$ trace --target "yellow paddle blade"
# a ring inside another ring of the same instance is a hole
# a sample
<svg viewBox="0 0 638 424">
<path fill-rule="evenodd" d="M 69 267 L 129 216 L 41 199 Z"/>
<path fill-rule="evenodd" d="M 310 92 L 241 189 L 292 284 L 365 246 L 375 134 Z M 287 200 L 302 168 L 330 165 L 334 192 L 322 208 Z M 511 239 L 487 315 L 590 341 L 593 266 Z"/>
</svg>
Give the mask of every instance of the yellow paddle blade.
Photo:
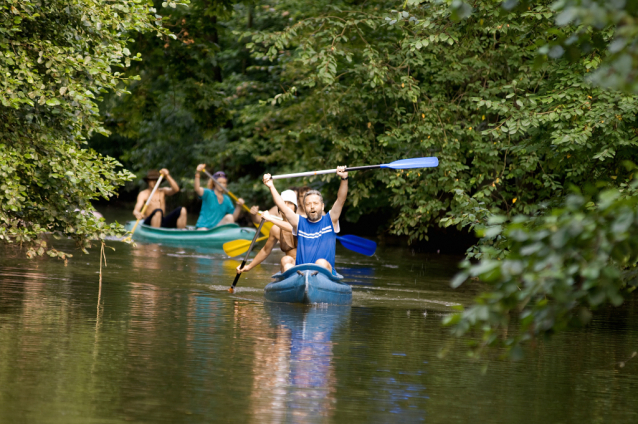
<svg viewBox="0 0 638 424">
<path fill-rule="evenodd" d="M 236 269 L 241 263 L 240 261 L 233 259 L 229 260 L 225 260 L 222 262 L 222 266 L 226 272 L 234 274 L 235 272 L 236 274 Z"/>
<path fill-rule="evenodd" d="M 249 240 L 235 240 L 233 241 L 227 242 L 223 244 L 223 250 L 229 257 L 233 257 L 238 256 L 247 251 L 250 245 L 251 241 Z"/>
<path fill-rule="evenodd" d="M 122 241 L 128 243 L 132 241 L 132 237 L 140 221 L 138 218 L 134 226 L 131 231 L 129 236 L 125 237 Z M 142 209 L 142 214 L 143 214 L 146 208 L 146 204 Z"/>
<path fill-rule="evenodd" d="M 241 240 L 236 240 L 228 242 L 223 244 L 223 250 L 228 256 L 233 257 L 241 255 L 247 252 L 251 244 L 251 240 L 243 240 L 239 239 Z M 257 239 L 256 242 L 259 242 L 267 239 L 269 237 L 265 236 Z"/>
</svg>

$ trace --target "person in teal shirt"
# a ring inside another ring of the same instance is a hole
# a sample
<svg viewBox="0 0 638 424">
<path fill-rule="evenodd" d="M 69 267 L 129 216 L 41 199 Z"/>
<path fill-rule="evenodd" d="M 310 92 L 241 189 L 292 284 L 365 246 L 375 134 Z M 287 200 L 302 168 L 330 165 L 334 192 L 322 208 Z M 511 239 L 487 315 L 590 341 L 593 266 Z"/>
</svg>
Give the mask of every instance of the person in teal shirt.
<svg viewBox="0 0 638 424">
<path fill-rule="evenodd" d="M 240 215 L 242 205 L 244 205 L 244 200 L 239 198 L 235 207 L 233 207 L 231 200 L 212 180 L 208 181 L 207 188 L 200 187 L 200 173 L 205 167 L 204 163 L 197 166 L 194 185 L 195 191 L 202 200 L 202 205 L 199 218 L 196 224 L 197 229 L 203 230 L 212 228 L 218 225 L 233 223 L 237 221 Z M 222 187 L 227 187 L 227 179 L 224 172 L 218 171 L 213 176 Z"/>
</svg>

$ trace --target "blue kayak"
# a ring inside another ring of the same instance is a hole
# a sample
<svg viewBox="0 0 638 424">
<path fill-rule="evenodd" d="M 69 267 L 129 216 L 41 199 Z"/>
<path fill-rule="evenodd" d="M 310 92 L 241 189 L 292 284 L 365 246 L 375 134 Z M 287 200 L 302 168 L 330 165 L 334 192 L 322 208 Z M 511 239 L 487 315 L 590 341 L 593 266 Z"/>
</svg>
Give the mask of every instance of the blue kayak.
<svg viewBox="0 0 638 424">
<path fill-rule="evenodd" d="M 343 276 L 339 275 L 333 275 L 326 269 L 314 264 L 295 265 L 284 273 L 277 273 L 272 277 L 275 281 L 267 285 L 264 290 L 265 299 L 274 302 L 299 303 L 311 304 L 320 303 L 345 305 L 352 304 L 352 289 L 350 285 L 342 282 Z"/>
</svg>

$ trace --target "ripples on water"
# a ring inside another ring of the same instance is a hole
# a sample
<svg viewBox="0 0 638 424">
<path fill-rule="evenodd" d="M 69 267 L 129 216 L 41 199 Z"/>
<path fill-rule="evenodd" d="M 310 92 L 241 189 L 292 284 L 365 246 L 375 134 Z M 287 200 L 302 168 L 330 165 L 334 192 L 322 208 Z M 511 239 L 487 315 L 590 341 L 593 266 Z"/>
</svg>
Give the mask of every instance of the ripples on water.
<svg viewBox="0 0 638 424">
<path fill-rule="evenodd" d="M 18 250 L 2 249 L 0 280 L 0 423 L 206 423 L 210 422 L 373 423 L 404 422 L 464 423 L 523 423 L 638 422 L 638 403 L 632 393 L 637 385 L 638 359 L 618 368 L 638 347 L 634 304 L 601 313 L 588 329 L 565 333 L 528 351 L 521 364 L 487 359 L 488 372 L 481 375 L 481 365 L 466 359 L 464 345 L 450 337 L 439 321 L 456 304 L 467 304 L 477 292 L 472 286 L 455 291 L 447 288 L 458 258 L 412 254 L 402 250 L 387 250 L 370 259 L 339 249 L 336 267 L 354 287 L 352 307 L 286 305 L 263 302 L 263 289 L 278 266 L 278 256 L 242 277 L 235 295 L 226 292 L 239 261 L 226 259 L 220 251 L 138 244 L 137 248 L 110 241 L 117 251 L 108 251 L 102 291 L 98 293 L 98 251 L 87 256 L 77 252 L 68 265 L 45 258 L 26 261 Z M 441 350 L 450 350 L 446 357 L 439 358 Z"/>
</svg>

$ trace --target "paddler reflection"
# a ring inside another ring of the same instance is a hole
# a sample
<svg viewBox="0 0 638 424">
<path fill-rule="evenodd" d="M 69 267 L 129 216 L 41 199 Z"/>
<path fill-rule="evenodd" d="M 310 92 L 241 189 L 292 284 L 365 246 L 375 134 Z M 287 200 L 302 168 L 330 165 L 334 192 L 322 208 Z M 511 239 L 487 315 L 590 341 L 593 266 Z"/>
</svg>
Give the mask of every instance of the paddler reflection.
<svg viewBox="0 0 638 424">
<path fill-rule="evenodd" d="M 255 382 L 260 384 L 253 386 L 259 395 L 253 398 L 253 405 L 254 421 L 298 422 L 299 423 L 323 421 L 333 416 L 336 404 L 335 392 L 337 383 L 333 355 L 334 344 L 332 337 L 334 331 L 347 322 L 350 314 L 350 308 L 337 306 L 311 306 L 266 302 L 263 307 L 270 317 L 271 324 L 276 327 L 276 339 L 269 354 L 276 357 L 255 364 Z"/>
<path fill-rule="evenodd" d="M 132 258 L 131 265 L 133 269 L 144 270 L 162 270 L 162 262 L 165 258 L 160 246 L 157 244 L 148 244 L 136 243 L 136 247 L 131 249 L 131 254 Z"/>
</svg>

